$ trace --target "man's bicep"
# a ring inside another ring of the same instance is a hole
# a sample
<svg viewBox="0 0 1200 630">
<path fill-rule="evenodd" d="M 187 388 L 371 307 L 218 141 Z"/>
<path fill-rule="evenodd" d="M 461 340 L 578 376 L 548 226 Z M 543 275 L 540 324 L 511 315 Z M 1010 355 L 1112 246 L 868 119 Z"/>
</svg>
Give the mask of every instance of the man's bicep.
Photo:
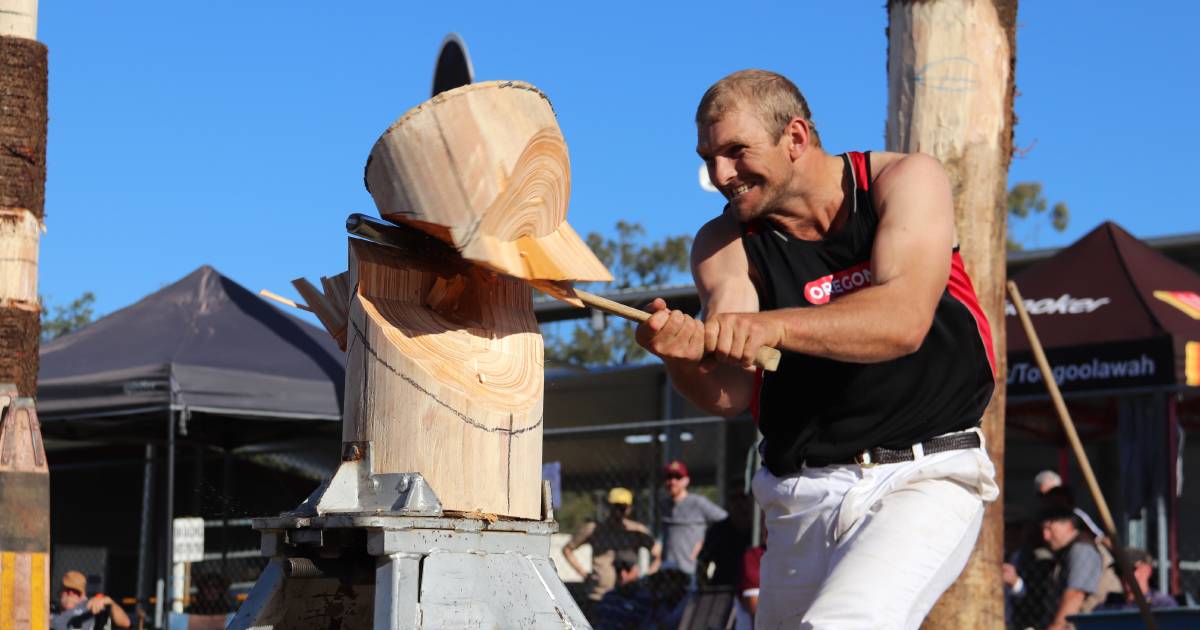
<svg viewBox="0 0 1200 630">
<path fill-rule="evenodd" d="M 749 262 L 736 225 L 723 216 L 708 222 L 697 234 L 691 257 L 691 268 L 705 317 L 721 312 L 757 312 L 759 308 L 758 296 L 750 276 Z"/>
<path fill-rule="evenodd" d="M 923 298 L 922 302 L 931 312 L 949 277 L 950 259 L 955 242 L 953 206 L 948 179 L 937 161 L 928 156 L 912 155 L 895 164 L 880 177 L 877 194 L 880 222 L 872 255 L 872 268 L 875 284 L 883 286 L 894 284 L 910 296 Z"/>
</svg>

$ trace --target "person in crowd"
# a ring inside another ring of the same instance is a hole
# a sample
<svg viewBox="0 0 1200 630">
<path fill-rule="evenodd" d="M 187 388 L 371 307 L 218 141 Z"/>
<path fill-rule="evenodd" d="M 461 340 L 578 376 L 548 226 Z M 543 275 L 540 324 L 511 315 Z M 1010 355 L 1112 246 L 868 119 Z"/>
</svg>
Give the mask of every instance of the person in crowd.
<svg viewBox="0 0 1200 630">
<path fill-rule="evenodd" d="M 1168 594 L 1150 588 L 1150 578 L 1153 573 L 1153 560 L 1149 553 L 1141 549 L 1129 547 L 1125 549 L 1125 554 L 1132 566 L 1134 578 L 1150 607 L 1155 608 L 1165 608 L 1177 606 L 1175 599 Z M 1111 594 L 1101 608 L 1108 610 L 1137 609 L 1138 607 L 1133 593 L 1127 586 L 1123 586 L 1123 592 L 1118 594 Z"/>
<path fill-rule="evenodd" d="M 1011 619 L 1016 627 L 1043 627 L 1059 608 L 1062 596 L 1059 574 L 1061 570 L 1060 556 L 1045 537 L 1045 523 L 1039 518 L 1030 523 L 1031 527 L 1026 531 L 1024 544 L 1003 567 L 1003 576 L 1012 615 Z M 1072 491 L 1061 483 L 1061 479 L 1054 471 L 1044 470 L 1035 477 L 1034 483 L 1040 516 L 1048 513 L 1069 514 L 1073 516 L 1073 523 L 1084 526 L 1078 530 L 1081 541 L 1088 543 L 1100 557 L 1102 569 L 1097 586 L 1086 595 L 1080 610 L 1086 612 L 1103 603 L 1110 594 L 1123 592 L 1120 580 L 1113 568 L 1113 557 L 1107 546 L 1107 538 L 1095 537 L 1094 524 L 1084 511 L 1077 507 Z"/>
<path fill-rule="evenodd" d="M 739 488 L 727 495 L 726 505 L 729 516 L 708 528 L 701 549 L 697 558 L 697 580 L 700 585 L 723 586 L 733 586 L 737 584 L 743 554 L 751 547 L 754 503 L 752 497 Z M 711 576 L 707 569 L 711 565 Z"/>
<path fill-rule="evenodd" d="M 80 571 L 70 570 L 63 575 L 58 593 L 58 602 L 61 610 L 51 617 L 50 630 L 99 630 L 104 627 L 105 620 L 109 620 L 114 628 L 130 628 L 132 624 L 129 617 L 121 606 L 108 596 L 98 593 L 89 598 L 87 592 L 87 579 Z"/>
<path fill-rule="evenodd" d="M 661 561 L 661 549 L 646 526 L 629 518 L 633 501 L 632 491 L 622 487 L 615 487 L 610 490 L 607 497 L 608 507 L 608 517 L 598 522 L 593 521 L 581 525 L 563 548 L 564 559 L 576 572 L 585 577 L 585 587 L 589 602 L 599 602 L 607 592 L 613 589 L 618 583 L 618 575 L 614 563 L 619 552 L 631 552 L 636 555 L 640 548 L 648 549 L 652 557 L 647 573 L 656 571 Z M 574 554 L 575 550 L 585 544 L 590 544 L 592 549 L 592 571 L 587 571 Z"/>
<path fill-rule="evenodd" d="M 708 526 L 729 517 L 728 513 L 703 496 L 689 492 L 690 477 L 687 465 L 677 460 L 669 463 L 664 469 L 664 483 L 667 494 L 662 503 L 661 510 L 664 539 L 664 566 L 680 570 L 690 576 L 695 576 L 697 560 Z"/>
<path fill-rule="evenodd" d="M 1042 525 L 1043 538 L 1054 557 L 1055 562 L 1052 572 L 1052 592 L 1056 605 L 1043 611 L 1042 615 L 1035 627 L 1056 630 L 1068 627 L 1066 618 L 1071 615 L 1089 611 L 1084 602 L 1092 595 L 1098 592 L 1102 574 L 1105 568 L 1102 557 L 1091 538 L 1080 534 L 1073 511 L 1069 507 L 1052 505 L 1044 510 L 1039 519 Z M 1008 587 L 1017 591 L 1019 576 L 1006 569 L 1002 575 Z"/>
<path fill-rule="evenodd" d="M 1055 472 L 1051 470 L 1043 470 L 1035 476 L 1034 483 L 1037 494 L 1043 503 L 1064 504 L 1069 505 L 1077 517 L 1089 531 L 1097 543 L 1106 544 L 1106 535 L 1096 522 L 1082 509 L 1077 506 L 1073 494 L 1070 489 L 1063 485 L 1061 477 Z"/>
<path fill-rule="evenodd" d="M 593 608 L 594 626 L 595 630 L 635 630 L 647 627 L 654 605 L 652 593 L 641 580 L 637 554 L 624 550 L 617 553 L 613 563 L 617 578 L 616 586 L 605 594 Z"/>
</svg>

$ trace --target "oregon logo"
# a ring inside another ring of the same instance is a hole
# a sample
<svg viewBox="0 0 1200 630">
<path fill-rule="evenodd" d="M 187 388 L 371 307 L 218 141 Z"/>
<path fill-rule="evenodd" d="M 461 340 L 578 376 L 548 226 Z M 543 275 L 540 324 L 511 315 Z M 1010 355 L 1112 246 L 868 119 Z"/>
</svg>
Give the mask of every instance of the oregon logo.
<svg viewBox="0 0 1200 630">
<path fill-rule="evenodd" d="M 806 284 L 804 290 L 804 296 L 811 304 L 819 305 L 828 303 L 831 298 L 850 293 L 872 284 L 872 274 L 870 270 L 868 261 L 817 279 Z"/>
</svg>

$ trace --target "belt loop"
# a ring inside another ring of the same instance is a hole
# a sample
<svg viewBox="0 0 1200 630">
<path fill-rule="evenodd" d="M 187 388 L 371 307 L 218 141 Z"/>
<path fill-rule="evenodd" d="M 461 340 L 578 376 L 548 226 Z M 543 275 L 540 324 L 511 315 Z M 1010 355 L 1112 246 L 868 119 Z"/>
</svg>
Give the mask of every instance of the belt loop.
<svg viewBox="0 0 1200 630">
<path fill-rule="evenodd" d="M 921 459 L 924 455 L 924 449 L 922 443 L 916 443 L 912 445 L 911 449 L 915 460 Z"/>
<path fill-rule="evenodd" d="M 986 451 L 986 441 L 984 433 L 980 427 L 973 427 L 968 431 L 973 431 L 979 436 L 980 444 L 980 448 Z"/>
</svg>

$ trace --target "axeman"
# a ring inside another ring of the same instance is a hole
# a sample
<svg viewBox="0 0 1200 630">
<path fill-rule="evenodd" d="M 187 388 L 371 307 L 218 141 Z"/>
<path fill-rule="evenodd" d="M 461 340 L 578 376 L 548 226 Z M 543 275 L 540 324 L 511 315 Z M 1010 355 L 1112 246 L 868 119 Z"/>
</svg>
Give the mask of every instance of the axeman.
<svg viewBox="0 0 1200 630">
<path fill-rule="evenodd" d="M 805 98 L 788 79 L 773 73 L 747 69 L 724 78 L 706 91 L 697 110 L 698 152 L 728 202 L 722 213 L 699 229 L 692 251 L 692 271 L 703 305 L 703 320 L 693 319 L 655 299 L 652 317 L 638 328 L 638 342 L 663 359 L 677 389 L 704 410 L 729 417 L 751 409 L 763 435 L 764 467 L 754 479 L 753 492 L 766 517 L 769 545 L 762 562 L 757 628 L 915 628 L 961 571 L 978 535 L 985 503 L 999 494 L 977 426 L 994 388 L 994 363 L 990 332 L 957 251 L 950 186 L 940 163 L 929 156 L 878 152 L 831 155 L 824 151 Z M 785 352 L 777 372 L 763 374 L 748 367 L 757 349 L 765 344 Z"/>
</svg>

